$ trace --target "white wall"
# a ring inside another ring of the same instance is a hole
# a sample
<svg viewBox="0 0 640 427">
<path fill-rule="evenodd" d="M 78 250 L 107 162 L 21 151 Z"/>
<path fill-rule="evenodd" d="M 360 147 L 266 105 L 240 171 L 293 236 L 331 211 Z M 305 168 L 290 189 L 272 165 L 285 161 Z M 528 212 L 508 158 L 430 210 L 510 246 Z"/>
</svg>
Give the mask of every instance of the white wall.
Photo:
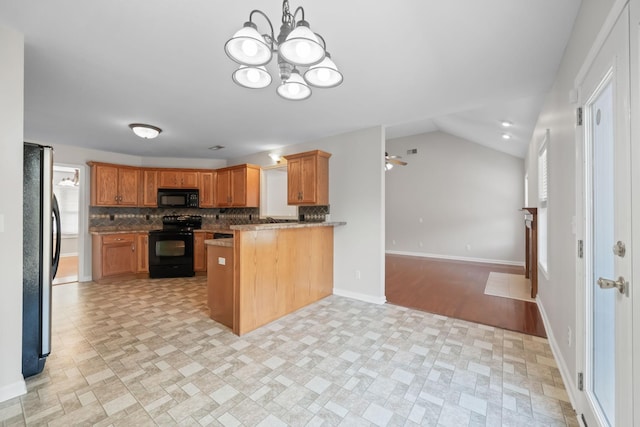
<svg viewBox="0 0 640 427">
<path fill-rule="evenodd" d="M 432 132 L 424 134 L 388 140 L 386 146 L 390 155 L 400 155 L 409 165 L 396 167 L 386 172 L 386 250 L 391 253 L 524 265 L 524 215 L 520 210 L 524 205 L 524 163 L 521 159 L 442 132 Z M 407 155 L 407 150 L 415 148 L 418 154 Z"/>
<path fill-rule="evenodd" d="M 0 55 L 2 65 L 0 67 L 0 119 L 0 182 L 11 184 L 2 186 L 4 193 L 0 207 L 0 271 L 2 271 L 0 307 L 0 402 L 26 393 L 26 387 L 21 373 L 22 367 L 22 270 L 23 212 L 22 199 L 23 165 L 24 55 L 24 39 L 22 35 L 9 29 L 0 27 Z"/>
<path fill-rule="evenodd" d="M 330 214 L 331 221 L 346 221 L 348 225 L 335 228 L 334 253 L 334 293 L 377 303 L 385 303 L 384 288 L 384 182 L 383 160 L 385 135 L 382 127 L 375 127 L 323 139 L 230 160 L 229 164 L 251 163 L 263 166 L 275 164 L 268 156 L 269 152 L 281 154 L 290 154 L 318 149 L 331 153 L 329 164 L 329 184 Z M 357 271 L 361 272 L 358 280 Z"/>
<path fill-rule="evenodd" d="M 574 341 L 568 342 L 568 330 L 576 332 L 576 237 L 573 230 L 576 194 L 575 185 L 575 158 L 576 154 L 575 139 L 575 107 L 569 100 L 569 95 L 574 86 L 574 80 L 615 0 L 583 0 L 582 4 L 553 87 L 546 99 L 535 129 L 525 164 L 529 177 L 529 203 L 536 206 L 537 190 L 537 161 L 538 145 L 544 136 L 545 130 L 550 129 L 550 139 L 548 147 L 548 183 L 549 187 L 548 218 L 548 278 L 540 271 L 538 304 L 546 320 L 548 335 L 570 394 L 578 393 L 575 382 L 576 374 L 576 351 Z"/>
</svg>

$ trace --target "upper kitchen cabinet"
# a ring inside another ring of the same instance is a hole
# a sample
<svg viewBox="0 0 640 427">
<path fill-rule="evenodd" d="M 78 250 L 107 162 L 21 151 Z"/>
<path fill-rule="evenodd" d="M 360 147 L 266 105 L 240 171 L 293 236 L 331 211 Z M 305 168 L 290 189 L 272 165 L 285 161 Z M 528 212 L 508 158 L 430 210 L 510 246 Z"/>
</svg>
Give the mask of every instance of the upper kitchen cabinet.
<svg viewBox="0 0 640 427">
<path fill-rule="evenodd" d="M 198 189 L 198 172 L 190 170 L 171 169 L 159 170 L 159 188 L 189 188 Z"/>
<path fill-rule="evenodd" d="M 214 207 L 214 187 L 216 171 L 199 171 L 199 206 L 202 208 L 210 208 Z"/>
<path fill-rule="evenodd" d="M 158 178 L 158 171 L 154 169 L 143 169 L 141 172 L 142 185 L 141 188 L 141 195 L 140 199 L 142 207 L 157 207 L 157 200 Z"/>
<path fill-rule="evenodd" d="M 92 162 L 87 162 L 91 169 L 91 192 L 90 201 L 92 206 L 138 206 L 139 181 L 139 169 L 134 167 L 125 166 Z"/>
<path fill-rule="evenodd" d="M 284 156 L 287 161 L 288 185 L 288 204 L 293 205 L 329 205 L 329 185 L 328 180 L 329 172 L 328 165 L 331 154 L 318 150 Z"/>
<path fill-rule="evenodd" d="M 215 200 L 215 207 L 259 207 L 260 195 L 260 167 L 255 165 L 245 164 L 216 170 Z"/>
</svg>

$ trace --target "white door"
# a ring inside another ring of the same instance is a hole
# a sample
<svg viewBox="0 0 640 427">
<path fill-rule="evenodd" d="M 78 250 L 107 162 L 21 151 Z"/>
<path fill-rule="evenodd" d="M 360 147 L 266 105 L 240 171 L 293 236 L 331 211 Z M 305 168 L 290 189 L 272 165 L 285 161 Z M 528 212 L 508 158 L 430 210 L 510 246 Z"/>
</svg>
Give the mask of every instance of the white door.
<svg viewBox="0 0 640 427">
<path fill-rule="evenodd" d="M 627 5 L 623 10 L 601 48 L 593 60 L 579 85 L 579 90 L 583 104 L 582 147 L 583 159 L 580 176 L 583 191 L 579 201 L 582 220 L 581 232 L 584 242 L 583 257 L 579 263 L 578 285 L 583 296 L 579 325 L 583 333 L 577 347 L 579 354 L 584 357 L 579 363 L 583 376 L 583 388 L 577 415 L 589 426 L 631 426 L 633 422 L 632 403 L 632 307 L 631 298 L 633 283 L 631 264 L 631 203 L 629 90 L 629 14 Z"/>
</svg>

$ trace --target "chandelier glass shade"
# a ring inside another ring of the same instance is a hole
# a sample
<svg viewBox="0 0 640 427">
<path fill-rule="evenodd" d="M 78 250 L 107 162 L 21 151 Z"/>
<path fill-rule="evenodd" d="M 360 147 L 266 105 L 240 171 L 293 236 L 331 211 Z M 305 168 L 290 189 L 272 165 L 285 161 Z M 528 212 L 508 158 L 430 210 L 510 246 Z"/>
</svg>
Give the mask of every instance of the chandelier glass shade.
<svg viewBox="0 0 640 427">
<path fill-rule="evenodd" d="M 224 47 L 226 54 L 240 66 L 232 75 L 233 82 L 243 87 L 254 89 L 264 88 L 270 85 L 272 78 L 266 67 L 273 57 L 277 57 L 279 75 L 281 83 L 275 91 L 282 97 L 289 100 L 304 100 L 311 96 L 311 86 L 322 88 L 331 88 L 342 84 L 343 77 L 327 51 L 324 38 L 310 29 L 309 23 L 305 20 L 303 7 L 298 7 L 293 14 L 289 10 L 289 0 L 284 0 L 282 8 L 282 25 L 276 39 L 273 29 L 273 25 L 265 13 L 259 10 L 254 10 L 250 13 L 249 21 L 228 40 Z M 261 35 L 253 21 L 254 14 L 262 15 L 268 23 L 270 32 Z M 296 22 L 296 16 L 301 13 L 301 19 Z M 309 67 L 301 72 L 297 67 Z"/>
<path fill-rule="evenodd" d="M 242 65 L 233 73 L 232 77 L 234 82 L 239 85 L 247 88 L 258 89 L 266 87 L 271 83 L 272 79 L 271 75 L 269 74 L 264 66 L 253 67 Z"/>
</svg>

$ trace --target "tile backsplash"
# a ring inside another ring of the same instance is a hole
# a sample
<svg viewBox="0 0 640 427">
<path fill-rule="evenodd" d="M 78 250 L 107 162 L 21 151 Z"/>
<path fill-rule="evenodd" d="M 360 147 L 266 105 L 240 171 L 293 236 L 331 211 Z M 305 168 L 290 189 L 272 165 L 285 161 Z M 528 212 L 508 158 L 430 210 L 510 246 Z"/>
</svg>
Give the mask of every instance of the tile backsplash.
<svg viewBox="0 0 640 427">
<path fill-rule="evenodd" d="M 97 207 L 91 206 L 89 210 L 89 230 L 104 227 L 125 227 L 162 228 L 162 217 L 166 215 L 174 215 L 178 214 L 189 215 L 201 215 L 203 219 L 203 228 L 242 224 L 263 223 L 272 221 L 259 218 L 259 208 L 238 208 L 188 209 L 146 208 L 134 207 L 130 208 L 122 207 Z M 329 206 L 300 206 L 299 211 L 299 220 L 307 222 L 324 222 L 329 211 Z"/>
</svg>

